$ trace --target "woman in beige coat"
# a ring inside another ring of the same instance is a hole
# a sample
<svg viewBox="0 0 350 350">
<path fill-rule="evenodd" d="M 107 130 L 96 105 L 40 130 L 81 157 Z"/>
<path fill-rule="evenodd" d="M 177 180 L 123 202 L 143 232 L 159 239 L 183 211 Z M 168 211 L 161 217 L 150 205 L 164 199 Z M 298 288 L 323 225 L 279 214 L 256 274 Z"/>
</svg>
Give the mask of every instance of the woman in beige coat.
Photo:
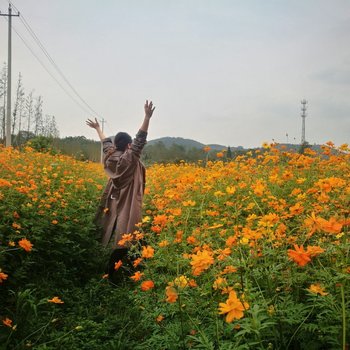
<svg viewBox="0 0 350 350">
<path fill-rule="evenodd" d="M 108 266 L 108 272 L 111 277 L 114 270 L 114 263 L 124 258 L 127 254 L 127 248 L 118 244 L 124 234 L 132 233 L 137 229 L 136 225 L 142 220 L 141 214 L 142 202 L 145 185 L 145 168 L 140 159 L 141 152 L 145 144 L 150 120 L 152 116 L 154 109 L 152 101 L 146 101 L 144 106 L 145 116 L 142 124 L 134 140 L 126 133 L 121 132 L 116 135 L 113 143 L 111 139 L 105 137 L 96 118 L 95 121 L 87 120 L 87 125 L 96 130 L 103 145 L 104 161 L 104 169 L 109 178 L 107 185 L 102 196 L 99 209 L 96 216 L 96 221 L 102 228 L 102 237 L 101 241 L 104 246 L 110 246 L 112 249 L 112 254 Z"/>
</svg>

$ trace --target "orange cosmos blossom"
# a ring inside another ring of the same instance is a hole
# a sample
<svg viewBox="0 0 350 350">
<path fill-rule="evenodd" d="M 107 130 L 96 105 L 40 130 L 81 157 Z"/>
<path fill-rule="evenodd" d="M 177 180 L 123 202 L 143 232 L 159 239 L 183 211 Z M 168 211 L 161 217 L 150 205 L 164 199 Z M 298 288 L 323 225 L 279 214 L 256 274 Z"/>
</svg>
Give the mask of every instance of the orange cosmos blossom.
<svg viewBox="0 0 350 350">
<path fill-rule="evenodd" d="M 302 205 L 300 204 L 302 203 L 297 202 L 295 205 L 290 207 L 289 210 L 292 216 L 293 215 L 297 215 L 302 213 L 304 209 Z"/>
<path fill-rule="evenodd" d="M 0 270 L 0 285 L 3 281 L 7 280 L 8 276 L 8 274 L 3 273 L 1 269 Z"/>
<path fill-rule="evenodd" d="M 216 290 L 225 288 L 226 286 L 227 288 L 227 282 L 226 278 L 220 277 L 218 277 L 214 282 L 212 287 Z"/>
<path fill-rule="evenodd" d="M 198 253 L 192 255 L 192 260 L 190 263 L 192 266 L 192 272 L 194 276 L 198 276 L 199 275 L 204 271 L 208 269 L 214 262 L 214 259 L 211 252 L 207 250 L 200 251 L 200 250 L 196 252 Z"/>
<path fill-rule="evenodd" d="M 301 244 L 300 248 L 297 244 L 294 244 L 294 250 L 290 249 L 288 251 L 288 257 L 300 266 L 304 266 L 310 262 L 311 261 L 310 254 L 306 251 L 305 251 L 303 246 Z"/>
<path fill-rule="evenodd" d="M 251 186 L 254 192 L 257 196 L 262 196 L 264 193 L 266 189 L 266 187 L 264 183 L 260 180 L 257 180 L 256 183 Z"/>
<path fill-rule="evenodd" d="M 58 297 L 57 296 L 53 297 L 54 298 L 48 300 L 48 302 L 57 304 L 61 304 L 65 303 Z"/>
<path fill-rule="evenodd" d="M 166 301 L 169 303 L 173 303 L 177 301 L 178 297 L 178 296 L 177 292 L 175 288 L 171 286 L 167 286 L 166 289 Z"/>
<path fill-rule="evenodd" d="M 314 257 L 324 252 L 325 250 L 322 248 L 318 246 L 308 246 L 306 252 L 310 257 Z"/>
<path fill-rule="evenodd" d="M 324 291 L 324 287 L 323 287 L 319 284 L 311 284 L 309 288 L 307 288 L 308 291 L 314 294 L 318 294 L 322 296 L 329 294 Z"/>
<path fill-rule="evenodd" d="M 139 271 L 136 271 L 134 275 L 130 277 L 132 280 L 136 282 L 140 280 L 144 274 Z"/>
<path fill-rule="evenodd" d="M 136 267 L 141 263 L 143 259 L 142 258 L 138 258 L 133 261 L 133 266 Z"/>
<path fill-rule="evenodd" d="M 153 225 L 159 226 L 162 227 L 166 226 L 166 225 L 168 221 L 168 217 L 166 215 L 162 214 L 163 215 L 158 215 L 153 218 Z"/>
<path fill-rule="evenodd" d="M 322 222 L 325 220 L 323 218 L 317 217 L 316 216 L 314 212 L 312 212 L 310 216 L 307 217 L 304 221 L 304 226 L 309 229 L 308 237 L 309 235 L 309 237 L 313 235 L 315 232 L 320 230 L 322 226 Z"/>
<path fill-rule="evenodd" d="M 141 290 L 143 291 L 147 291 L 154 288 L 154 282 L 150 280 L 145 280 L 147 281 L 142 282 L 141 286 Z"/>
<path fill-rule="evenodd" d="M 2 323 L 6 326 L 12 328 L 12 325 L 13 321 L 7 317 L 6 318 L 2 320 Z"/>
<path fill-rule="evenodd" d="M 165 247 L 169 245 L 169 242 L 166 240 L 164 240 L 158 243 L 159 248 L 160 247 Z"/>
<path fill-rule="evenodd" d="M 237 295 L 235 291 L 230 291 L 229 296 L 225 303 L 219 303 L 219 314 L 227 314 L 226 317 L 226 321 L 227 323 L 231 323 L 234 319 L 241 319 L 244 315 L 244 311 L 248 309 L 249 308 L 249 304 L 248 303 L 243 301 L 243 303 L 238 297 L 237 299 Z"/>
<path fill-rule="evenodd" d="M 163 315 L 159 315 L 158 317 L 157 315 L 156 322 L 159 323 L 164 320 L 164 316 Z"/>
<path fill-rule="evenodd" d="M 114 269 L 114 270 L 118 270 L 123 264 L 121 260 L 117 261 L 119 262 L 115 262 Z"/>
<path fill-rule="evenodd" d="M 150 246 L 143 246 L 142 249 L 142 257 L 145 258 L 153 258 L 154 254 L 154 249 Z"/>
<path fill-rule="evenodd" d="M 19 246 L 25 250 L 25 251 L 30 252 L 32 250 L 33 244 L 28 240 L 24 238 L 22 239 L 18 242 Z"/>
<path fill-rule="evenodd" d="M 326 232 L 328 233 L 332 233 L 337 234 L 341 232 L 343 225 L 343 223 L 339 222 L 337 222 L 336 218 L 332 217 L 327 221 L 328 220 L 323 220 L 321 223 L 321 229 Z"/>
</svg>

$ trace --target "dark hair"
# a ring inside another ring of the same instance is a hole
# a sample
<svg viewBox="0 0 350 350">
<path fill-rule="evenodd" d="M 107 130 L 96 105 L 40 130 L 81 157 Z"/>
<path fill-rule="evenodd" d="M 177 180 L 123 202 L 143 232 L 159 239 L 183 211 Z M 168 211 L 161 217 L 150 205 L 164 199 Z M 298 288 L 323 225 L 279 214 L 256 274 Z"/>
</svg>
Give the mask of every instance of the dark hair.
<svg viewBox="0 0 350 350">
<path fill-rule="evenodd" d="M 124 132 L 120 132 L 115 135 L 114 143 L 115 145 L 117 150 L 121 151 L 125 151 L 127 147 L 128 144 L 132 143 L 132 139 L 130 135 Z"/>
</svg>

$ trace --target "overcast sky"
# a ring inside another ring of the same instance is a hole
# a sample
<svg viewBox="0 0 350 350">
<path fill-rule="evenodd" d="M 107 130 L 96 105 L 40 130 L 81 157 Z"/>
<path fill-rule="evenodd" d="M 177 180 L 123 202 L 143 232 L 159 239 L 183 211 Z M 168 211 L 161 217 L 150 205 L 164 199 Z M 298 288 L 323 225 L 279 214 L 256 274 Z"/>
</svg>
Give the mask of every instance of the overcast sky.
<svg viewBox="0 0 350 350">
<path fill-rule="evenodd" d="M 149 140 L 165 136 L 190 138 L 206 144 L 215 143 L 234 146 L 256 147 L 267 141 L 287 142 L 299 143 L 301 138 L 301 98 L 308 100 L 308 115 L 306 119 L 306 140 L 312 144 L 332 141 L 339 145 L 350 141 L 350 0 L 123 0 L 58 0 L 14 0 L 13 2 L 71 84 L 84 100 L 106 121 L 105 133 L 111 135 L 124 130 L 134 136 L 142 120 L 144 99 L 153 99 L 156 108 L 149 132 Z M 16 88 L 18 72 L 22 73 L 26 94 L 33 90 L 35 96 L 42 95 L 44 100 L 44 114 L 55 115 L 61 136 L 83 135 L 97 140 L 94 131 L 85 126 L 85 120 L 93 115 L 77 105 L 44 69 L 17 35 L 13 31 L 13 96 Z M 74 94 L 56 72 L 35 43 L 19 18 L 13 18 L 13 26 L 50 71 L 73 97 Z M 0 17 L 0 63 L 7 61 L 7 21 Z M 0 0 L 0 11 L 7 14 L 8 0 Z"/>
</svg>

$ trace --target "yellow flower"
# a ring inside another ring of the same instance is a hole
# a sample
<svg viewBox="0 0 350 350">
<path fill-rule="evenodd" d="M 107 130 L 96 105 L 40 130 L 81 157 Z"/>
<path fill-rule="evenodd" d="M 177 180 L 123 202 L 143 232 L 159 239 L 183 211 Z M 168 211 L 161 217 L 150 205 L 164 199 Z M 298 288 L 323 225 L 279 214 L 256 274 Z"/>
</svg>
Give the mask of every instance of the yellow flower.
<svg viewBox="0 0 350 350">
<path fill-rule="evenodd" d="M 170 282 L 170 285 L 174 285 L 180 288 L 186 288 L 184 287 L 188 286 L 189 282 L 188 278 L 184 275 L 182 275 L 176 278 L 175 279 L 171 284 Z"/>
</svg>

